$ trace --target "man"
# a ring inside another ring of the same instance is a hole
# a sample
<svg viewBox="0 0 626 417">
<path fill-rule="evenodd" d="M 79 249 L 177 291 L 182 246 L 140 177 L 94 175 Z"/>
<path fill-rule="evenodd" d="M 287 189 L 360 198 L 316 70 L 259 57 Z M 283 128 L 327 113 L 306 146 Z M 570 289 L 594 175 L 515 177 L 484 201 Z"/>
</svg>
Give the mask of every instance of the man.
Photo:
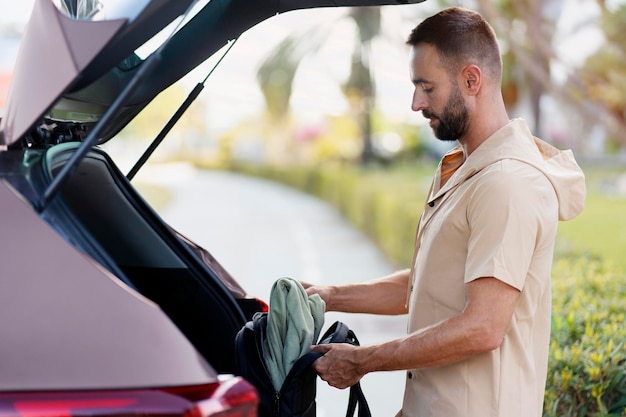
<svg viewBox="0 0 626 417">
<path fill-rule="evenodd" d="M 547 369 L 551 306 L 550 273 L 558 220 L 570 219 L 582 211 L 585 195 L 584 175 L 569 151 L 562 152 L 532 136 L 524 121 L 508 117 L 501 94 L 501 57 L 493 30 L 479 14 L 462 8 L 449 8 L 425 20 L 410 33 L 410 75 L 415 88 L 411 108 L 424 114 L 439 140 L 458 140 L 459 145 L 444 156 L 437 170 L 418 227 L 414 260 L 411 268 L 373 281 L 337 286 L 315 286 L 303 282 L 309 294 L 317 293 L 326 301 L 327 311 L 408 315 L 408 336 L 373 346 L 354 347 L 342 344 L 313 346 L 313 350 L 326 353 L 313 365 L 323 380 L 341 389 L 352 385 L 370 371 L 407 370 L 404 402 L 399 416 L 412 417 L 498 416 L 503 417 L 541 416 Z"/>
</svg>

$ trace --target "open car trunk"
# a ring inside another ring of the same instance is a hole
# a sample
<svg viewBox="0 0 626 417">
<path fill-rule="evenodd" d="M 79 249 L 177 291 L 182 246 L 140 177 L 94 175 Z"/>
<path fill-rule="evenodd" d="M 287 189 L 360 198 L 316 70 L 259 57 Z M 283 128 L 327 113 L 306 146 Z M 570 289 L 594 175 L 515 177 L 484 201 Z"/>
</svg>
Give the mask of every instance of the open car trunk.
<svg viewBox="0 0 626 417">
<path fill-rule="evenodd" d="M 97 146 L 112 139 L 156 96 L 256 24 L 279 13 L 305 8 L 417 3 L 423 0 L 112 0 L 58 0 L 67 10 L 59 10 L 52 0 L 35 0 L 34 9 L 22 42 L 0 128 L 0 222 L 4 231 L 0 240 L 9 258 L 3 272 L 0 296 L 0 327 L 7 342 L 0 344 L 1 355 L 10 365 L 0 373 L 0 390 L 36 390 L 124 388 L 217 383 L 217 374 L 234 373 L 234 335 L 261 305 L 246 298 L 246 294 L 210 254 L 169 228 L 141 197 L 111 159 Z M 164 30 L 170 35 L 143 59 L 136 51 Z M 68 10 L 81 3 L 104 7 L 87 13 Z M 31 374 L 32 362 L 44 364 Z"/>
<path fill-rule="evenodd" d="M 98 247 L 103 255 L 99 262 L 118 274 L 121 279 L 160 306 L 203 356 L 221 373 L 234 373 L 234 336 L 248 318 L 234 297 L 243 293 L 214 259 L 214 265 L 206 265 L 147 205 L 104 152 L 94 149 L 83 159 L 76 172 L 62 188 L 58 202 L 49 210 L 72 213 L 68 218 L 77 219 L 80 224 L 67 223 L 69 233 L 80 233 L 83 239 Z M 66 144 L 51 148 L 46 153 L 45 164 L 51 179 L 72 154 L 76 144 Z M 222 282 L 230 283 L 235 290 L 234 295 Z"/>
</svg>

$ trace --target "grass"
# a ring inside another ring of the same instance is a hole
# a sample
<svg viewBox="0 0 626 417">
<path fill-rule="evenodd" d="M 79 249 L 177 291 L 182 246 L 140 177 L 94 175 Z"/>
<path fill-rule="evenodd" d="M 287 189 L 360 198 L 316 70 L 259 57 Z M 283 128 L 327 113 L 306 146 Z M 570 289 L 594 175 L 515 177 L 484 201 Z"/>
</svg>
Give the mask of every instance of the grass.
<svg viewBox="0 0 626 417">
<path fill-rule="evenodd" d="M 595 170 L 585 170 L 587 177 L 588 193 L 585 208 L 577 218 L 566 222 L 559 222 L 559 248 L 588 254 L 614 264 L 626 272 L 626 257 L 623 252 L 626 247 L 626 196 L 617 194 L 611 191 L 606 191 L 606 184 L 612 181 L 616 174 L 611 172 L 603 172 Z"/>
</svg>

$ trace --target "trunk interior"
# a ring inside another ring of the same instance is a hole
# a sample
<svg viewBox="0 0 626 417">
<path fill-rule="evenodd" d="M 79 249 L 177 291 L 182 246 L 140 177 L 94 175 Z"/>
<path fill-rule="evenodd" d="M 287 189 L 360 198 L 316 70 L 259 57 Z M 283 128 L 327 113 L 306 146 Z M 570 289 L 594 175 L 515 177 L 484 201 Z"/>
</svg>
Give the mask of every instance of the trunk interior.
<svg viewBox="0 0 626 417">
<path fill-rule="evenodd" d="M 227 289 L 213 270 L 203 263 L 198 258 L 154 212 L 134 189 L 108 156 L 102 150 L 94 149 L 83 160 L 76 171 L 63 186 L 55 204 L 51 204 L 49 210 L 66 212 L 57 217 L 67 219 L 59 225 L 71 240 L 77 232 L 83 235 L 76 240 L 87 240 L 103 254 L 109 269 L 124 281 L 146 297 L 157 303 L 212 366 L 220 373 L 234 373 L 234 336 L 245 323 L 246 318 L 238 302 Z M 69 158 L 77 145 L 66 145 L 55 146 L 47 151 L 45 160 L 50 177 L 54 176 Z"/>
</svg>

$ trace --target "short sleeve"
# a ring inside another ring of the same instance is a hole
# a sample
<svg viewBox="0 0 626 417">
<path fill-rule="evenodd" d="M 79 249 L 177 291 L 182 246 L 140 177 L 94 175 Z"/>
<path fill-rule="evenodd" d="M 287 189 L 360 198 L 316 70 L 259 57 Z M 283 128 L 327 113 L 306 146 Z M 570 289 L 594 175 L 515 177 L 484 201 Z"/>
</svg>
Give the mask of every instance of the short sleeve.
<svg viewBox="0 0 626 417">
<path fill-rule="evenodd" d="M 481 173 L 473 190 L 467 209 L 467 214 L 470 231 L 465 276 L 466 283 L 482 277 L 494 277 L 520 290 L 523 288 L 526 276 L 538 239 L 539 228 L 542 221 L 541 217 L 554 208 L 542 207 L 542 194 L 548 192 L 554 193 L 544 176 L 532 167 L 517 161 L 505 160 L 496 163 Z"/>
</svg>

